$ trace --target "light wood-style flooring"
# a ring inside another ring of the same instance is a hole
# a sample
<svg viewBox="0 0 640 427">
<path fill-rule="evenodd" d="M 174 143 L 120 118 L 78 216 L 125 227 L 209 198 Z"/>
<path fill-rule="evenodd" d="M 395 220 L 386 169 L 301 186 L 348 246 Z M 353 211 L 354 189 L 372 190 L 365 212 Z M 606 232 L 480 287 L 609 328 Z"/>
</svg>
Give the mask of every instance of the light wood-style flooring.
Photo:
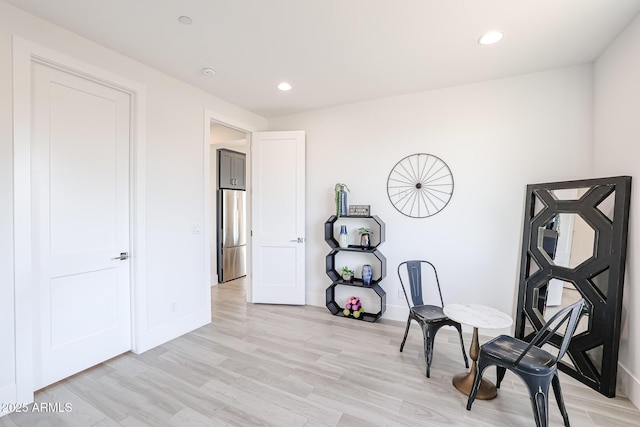
<svg viewBox="0 0 640 427">
<path fill-rule="evenodd" d="M 526 389 L 518 378 L 508 372 L 496 400 L 475 402 L 471 411 L 465 410 L 466 398 L 451 385 L 452 376 L 465 370 L 457 335 L 453 330 L 441 330 L 437 336 L 430 379 L 426 378 L 420 330 L 414 322 L 403 354 L 398 351 L 405 327 L 403 322 L 382 320 L 374 324 L 330 315 L 325 308 L 302 306 L 252 305 L 245 303 L 244 279 L 212 287 L 213 313 L 211 324 L 140 355 L 128 353 L 39 391 L 36 395 L 36 402 L 72 404 L 72 411 L 67 413 L 16 413 L 0 418 L 0 426 L 307 426 L 535 426 Z M 640 426 L 640 412 L 624 397 L 606 398 L 561 373 L 561 383 L 572 426 Z M 563 426 L 555 401 L 551 396 L 550 426 Z M 495 370 L 491 369 L 484 377 L 495 380 Z M 465 334 L 465 347 L 470 345 L 470 334 Z"/>
</svg>

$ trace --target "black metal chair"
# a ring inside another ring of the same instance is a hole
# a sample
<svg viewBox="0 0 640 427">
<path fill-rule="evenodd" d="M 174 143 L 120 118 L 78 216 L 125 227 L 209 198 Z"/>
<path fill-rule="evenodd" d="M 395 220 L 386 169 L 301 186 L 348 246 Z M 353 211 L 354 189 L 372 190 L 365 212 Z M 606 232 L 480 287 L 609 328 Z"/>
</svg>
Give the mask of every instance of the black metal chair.
<svg viewBox="0 0 640 427">
<path fill-rule="evenodd" d="M 413 260 L 400 263 L 398 267 L 398 274 L 409 309 L 409 314 L 405 333 L 400 348 L 402 353 L 407 337 L 412 319 L 422 327 L 426 368 L 426 377 L 430 378 L 430 370 L 433 354 L 434 339 L 437 332 L 442 326 L 452 326 L 458 330 L 463 355 L 466 367 L 469 369 L 469 365 L 464 345 L 460 323 L 448 318 L 444 313 L 442 308 L 444 304 L 436 269 L 429 261 Z M 433 281 L 439 297 L 440 305 L 425 305 L 423 301 L 423 281 L 423 277 L 430 273 L 435 280 Z M 405 282 L 409 285 L 411 299 L 406 291 Z"/>
<path fill-rule="evenodd" d="M 537 427 L 544 427 L 548 425 L 548 398 L 549 384 L 553 386 L 554 394 L 566 427 L 569 427 L 569 421 L 563 399 L 557 372 L 557 363 L 564 355 L 568 347 L 577 325 L 579 317 L 585 303 L 584 298 L 561 310 L 550 319 L 529 343 L 510 336 L 502 335 L 497 337 L 481 346 L 476 373 L 472 389 L 467 402 L 467 410 L 471 409 L 472 404 L 477 394 L 484 370 L 491 365 L 497 366 L 497 379 L 496 386 L 499 388 L 507 369 L 518 375 L 527 385 L 529 390 L 531 403 Z M 541 348 L 564 326 L 564 333 L 556 356 Z"/>
</svg>

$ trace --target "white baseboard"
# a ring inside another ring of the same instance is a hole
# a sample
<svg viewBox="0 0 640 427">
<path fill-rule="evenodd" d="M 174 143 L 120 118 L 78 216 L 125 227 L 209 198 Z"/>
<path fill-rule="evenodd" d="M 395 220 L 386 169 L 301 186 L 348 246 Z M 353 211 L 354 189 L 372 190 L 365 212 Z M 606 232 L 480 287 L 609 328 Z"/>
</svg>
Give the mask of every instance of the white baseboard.
<svg viewBox="0 0 640 427">
<path fill-rule="evenodd" d="M 638 408 L 640 408 L 640 380 L 633 375 L 623 364 L 619 363 L 618 366 L 618 374 L 616 390 L 616 394 L 626 396 Z"/>
<path fill-rule="evenodd" d="M 306 297 L 306 305 L 309 305 L 319 307 L 326 307 L 325 294 L 317 294 L 313 293 L 315 294 L 307 294 Z"/>
<path fill-rule="evenodd" d="M 406 305 L 395 305 L 387 304 L 385 312 L 382 317 L 383 319 L 400 321 L 401 322 L 406 322 L 409 313 L 408 309 Z"/>
<path fill-rule="evenodd" d="M 167 323 L 161 325 L 152 329 L 143 331 L 139 338 L 138 347 L 131 349 L 133 353 L 140 354 L 153 348 L 183 335 L 207 324 L 211 323 L 211 313 L 210 309 L 205 309 Z"/>
<path fill-rule="evenodd" d="M 13 384 L 9 384 L 0 388 L 0 403 L 2 403 L 2 408 L 0 408 L 0 417 L 1 417 L 16 410 L 23 409 L 25 405 L 32 402 L 16 402 L 16 392 L 17 388 L 15 383 Z"/>
</svg>

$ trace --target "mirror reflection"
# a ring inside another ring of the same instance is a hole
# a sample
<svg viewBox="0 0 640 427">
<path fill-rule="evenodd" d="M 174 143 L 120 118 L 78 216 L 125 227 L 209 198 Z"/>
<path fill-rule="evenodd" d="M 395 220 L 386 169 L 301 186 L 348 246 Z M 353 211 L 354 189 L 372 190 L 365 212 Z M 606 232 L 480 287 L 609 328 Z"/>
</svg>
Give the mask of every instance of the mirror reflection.
<svg viewBox="0 0 640 427">
<path fill-rule="evenodd" d="M 557 355 L 558 351 L 559 350 L 555 347 L 547 343 L 542 348 L 549 353 L 553 355 Z M 576 368 L 568 353 L 565 353 L 565 354 L 561 359 L 562 362 L 575 369 Z"/>
<path fill-rule="evenodd" d="M 533 309 L 543 321 L 543 323 L 548 321 L 558 312 L 563 308 L 577 302 L 582 296 L 573 283 L 556 279 L 551 279 L 547 285 L 540 288 L 534 293 L 539 302 L 537 307 Z M 587 353 L 590 360 L 599 373 L 601 369 L 602 346 L 592 349 Z M 585 311 L 582 313 L 577 325 L 574 335 L 577 335 L 589 331 L 589 313 Z M 558 349 L 548 344 L 542 347 L 551 354 L 556 354 Z M 561 360 L 571 367 L 575 367 L 567 353 Z M 549 298 L 555 298 L 559 296 L 560 300 L 559 304 L 553 305 L 548 305 Z M 561 328 L 556 333 L 561 336 L 565 334 Z M 556 285 L 557 289 L 552 291 L 552 284 Z M 530 325 L 528 330 L 534 330 Z M 558 295 L 552 293 L 557 291 Z"/>
<path fill-rule="evenodd" d="M 568 306 L 576 302 L 582 298 L 582 296 L 573 283 L 555 279 L 550 280 L 557 282 L 561 289 L 561 300 L 559 304 L 552 306 L 548 304 L 544 312 L 543 317 L 545 321 L 549 320 L 559 311 L 564 307 Z M 575 331 L 574 335 L 577 335 L 588 330 L 589 328 L 589 324 L 588 313 L 583 313 L 581 316 Z M 558 335 L 563 335 L 563 331 L 558 330 Z M 551 289 L 549 289 L 549 294 L 551 293 Z"/>
<path fill-rule="evenodd" d="M 602 300 L 606 301 L 609 290 L 608 291 L 609 283 L 609 279 L 610 273 L 608 267 L 601 272 L 594 276 L 589 280 L 595 287 L 595 288 L 599 293 L 602 299 Z"/>
<path fill-rule="evenodd" d="M 584 187 L 580 188 L 558 189 L 553 190 L 552 193 L 557 200 L 577 200 L 581 198 L 591 187 Z"/>
<path fill-rule="evenodd" d="M 629 217 L 631 176 L 614 177 L 538 184 L 529 184 L 527 188 L 518 303 L 518 316 L 516 320 L 516 337 L 531 339 L 540 326 L 563 308 L 583 297 L 589 308 L 581 315 L 576 332 L 581 338 L 580 346 L 569 349 L 559 368 L 606 396 L 615 397 L 617 353 L 619 344 L 622 307 L 622 293 L 626 255 L 626 239 Z M 559 336 L 549 346 L 556 347 Z M 597 323 L 593 317 L 597 312 Z"/>
<path fill-rule="evenodd" d="M 602 373 L 603 347 L 603 344 L 592 349 L 586 351 L 586 354 L 594 367 L 600 376 Z"/>
<path fill-rule="evenodd" d="M 597 209 L 605 215 L 609 220 L 609 221 L 613 222 L 614 218 L 615 191 L 613 191 L 607 198 L 597 205 Z"/>
<path fill-rule="evenodd" d="M 529 268 L 527 273 L 527 277 L 529 277 L 536 273 L 536 272 L 540 270 L 540 266 L 537 263 L 535 259 L 531 259 L 531 261 L 529 265 Z"/>
<path fill-rule="evenodd" d="M 537 246 L 548 258 L 549 262 L 555 265 L 571 268 L 574 268 L 595 255 L 595 231 L 580 215 L 573 213 L 558 213 L 544 226 L 539 229 Z"/>
<path fill-rule="evenodd" d="M 537 216 L 546 206 L 542 201 L 541 199 L 536 196 L 535 198 L 534 196 L 534 213 L 533 211 L 534 216 Z"/>
</svg>

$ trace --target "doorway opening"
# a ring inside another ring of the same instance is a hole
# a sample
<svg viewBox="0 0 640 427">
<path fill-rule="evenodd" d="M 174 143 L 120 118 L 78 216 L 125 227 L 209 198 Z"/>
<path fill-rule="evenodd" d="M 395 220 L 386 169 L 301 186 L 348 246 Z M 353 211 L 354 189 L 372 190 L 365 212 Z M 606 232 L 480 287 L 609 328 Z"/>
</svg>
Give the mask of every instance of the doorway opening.
<svg viewBox="0 0 640 427">
<path fill-rule="evenodd" d="M 249 201 L 246 193 L 248 178 L 247 156 L 249 151 L 249 141 L 250 133 L 211 119 L 209 128 L 210 182 L 209 202 L 210 210 L 210 243 L 211 287 L 227 281 L 231 285 L 245 286 L 245 277 L 249 275 L 248 250 L 249 223 L 248 210 Z"/>
<path fill-rule="evenodd" d="M 305 283 L 305 131 L 268 131 L 260 132 L 253 126 L 227 119 L 205 109 L 204 134 L 205 153 L 209 152 L 205 166 L 206 194 L 209 198 L 208 213 L 204 216 L 213 221 L 217 201 L 211 194 L 217 187 L 211 184 L 211 169 L 215 168 L 216 162 L 211 162 L 211 150 L 215 135 L 223 130 L 222 126 L 242 133 L 246 138 L 234 141 L 232 148 L 246 147 L 246 182 L 250 197 L 246 198 L 247 225 L 245 231 L 248 237 L 247 252 L 246 290 L 247 302 L 274 304 L 305 304 Z M 211 266 L 211 285 L 218 284 L 217 260 L 211 259 L 215 249 L 212 245 L 207 260 Z M 210 242 L 215 232 L 207 221 L 206 234 Z M 296 274 L 280 274 L 284 271 L 294 271 Z M 288 165 L 283 169 L 282 164 Z"/>
</svg>

